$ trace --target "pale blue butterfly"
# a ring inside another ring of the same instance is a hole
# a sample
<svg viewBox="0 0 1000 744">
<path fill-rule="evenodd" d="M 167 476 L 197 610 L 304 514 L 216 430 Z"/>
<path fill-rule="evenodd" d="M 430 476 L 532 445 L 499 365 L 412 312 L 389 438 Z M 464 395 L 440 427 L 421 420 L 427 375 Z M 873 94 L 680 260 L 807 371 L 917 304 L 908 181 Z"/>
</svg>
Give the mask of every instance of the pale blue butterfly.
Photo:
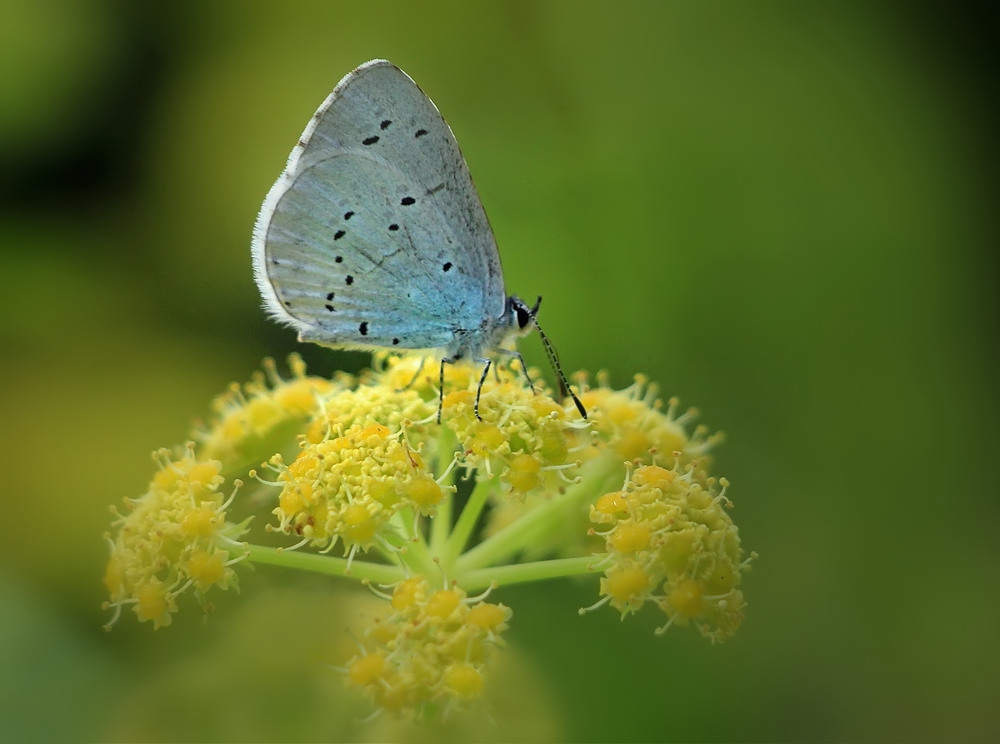
<svg viewBox="0 0 1000 744">
<path fill-rule="evenodd" d="M 583 417 L 586 411 L 567 383 L 550 342 L 538 326 L 536 316 L 541 299 L 532 307 L 505 292 L 499 254 L 490 225 L 455 137 L 434 104 L 404 72 L 385 60 L 371 60 L 345 76 L 316 112 L 289 156 L 285 169 L 265 198 L 254 229 L 252 248 L 255 279 L 269 314 L 298 331 L 299 339 L 329 346 L 372 349 L 441 350 L 440 380 L 443 395 L 443 364 L 471 358 L 484 364 L 479 391 L 491 365 L 488 354 L 498 350 L 523 360 L 508 344 L 531 324 L 538 329 L 563 391 L 570 394 Z"/>
</svg>

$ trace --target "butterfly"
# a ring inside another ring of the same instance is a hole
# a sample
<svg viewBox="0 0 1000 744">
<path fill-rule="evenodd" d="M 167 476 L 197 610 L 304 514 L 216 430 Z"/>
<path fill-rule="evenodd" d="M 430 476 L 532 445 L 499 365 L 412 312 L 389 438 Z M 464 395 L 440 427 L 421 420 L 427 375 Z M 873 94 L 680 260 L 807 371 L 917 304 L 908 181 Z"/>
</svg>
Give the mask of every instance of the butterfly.
<svg viewBox="0 0 1000 744">
<path fill-rule="evenodd" d="M 299 340 L 343 348 L 440 351 L 440 389 L 443 397 L 444 364 L 473 359 L 485 364 L 477 392 L 475 412 L 479 418 L 479 396 L 496 351 L 522 359 L 511 340 L 533 328 L 538 330 L 563 392 L 570 394 L 584 419 L 587 411 L 569 387 L 554 350 L 536 320 L 541 298 L 531 307 L 517 297 L 506 295 L 499 254 L 489 222 L 455 137 L 434 104 L 408 75 L 386 60 L 372 60 L 346 75 L 315 113 L 289 156 L 285 169 L 265 197 L 254 228 L 252 246 L 254 275 L 266 308 L 274 318 L 298 331 Z"/>
</svg>

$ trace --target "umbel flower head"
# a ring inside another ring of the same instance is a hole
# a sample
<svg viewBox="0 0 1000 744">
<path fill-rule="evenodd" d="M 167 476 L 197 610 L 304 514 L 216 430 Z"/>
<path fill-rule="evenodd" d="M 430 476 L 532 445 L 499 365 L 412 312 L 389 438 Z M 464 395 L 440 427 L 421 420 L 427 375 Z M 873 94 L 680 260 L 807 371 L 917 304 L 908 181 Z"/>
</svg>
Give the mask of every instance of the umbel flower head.
<svg viewBox="0 0 1000 744">
<path fill-rule="evenodd" d="M 116 512 L 106 579 L 114 621 L 126 607 L 156 628 L 168 625 L 190 593 L 208 610 L 210 593 L 236 586 L 239 563 L 267 564 L 361 581 L 386 602 L 385 612 L 358 639 L 354 658 L 339 660 L 347 684 L 365 692 L 378 710 L 400 713 L 446 712 L 479 699 L 489 683 L 490 662 L 500 650 L 513 610 L 492 599 L 510 584 L 591 573 L 597 602 L 580 613 L 608 605 L 626 617 L 646 608 L 663 617 L 658 634 L 673 626 L 693 626 L 714 643 L 728 639 L 739 627 L 745 610 L 740 578 L 749 563 L 729 514 L 728 482 L 710 475 L 710 452 L 721 438 L 691 424 L 695 411 L 678 413 L 677 400 L 662 408 L 654 387 L 641 377 L 624 390 L 613 390 L 605 377 L 576 376 L 589 418 L 511 365 L 480 380 L 480 369 L 461 365 L 446 365 L 443 395 L 436 374 L 424 374 L 421 359 L 377 356 L 375 369 L 359 376 L 339 375 L 332 380 L 309 376 L 297 355 L 290 358 L 291 377 L 281 377 L 272 361 L 246 385 L 234 385 L 214 402 L 212 420 L 196 429 L 188 445 L 156 453 L 158 468 L 146 493 Z"/>
</svg>

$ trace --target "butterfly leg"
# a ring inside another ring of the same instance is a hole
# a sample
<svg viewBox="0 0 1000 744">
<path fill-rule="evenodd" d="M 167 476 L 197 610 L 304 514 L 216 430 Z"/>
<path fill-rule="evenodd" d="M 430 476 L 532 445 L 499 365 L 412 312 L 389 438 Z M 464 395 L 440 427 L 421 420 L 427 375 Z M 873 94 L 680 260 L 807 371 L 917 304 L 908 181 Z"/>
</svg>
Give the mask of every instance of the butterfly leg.
<svg viewBox="0 0 1000 744">
<path fill-rule="evenodd" d="M 516 349 L 498 349 L 499 352 L 506 355 L 519 362 L 521 373 L 525 378 L 529 386 L 533 393 L 536 393 L 534 382 L 528 372 L 528 369 L 524 359 L 520 352 Z"/>
<path fill-rule="evenodd" d="M 454 359 L 447 357 L 442 357 L 440 362 L 439 375 L 439 404 L 437 414 L 437 422 L 440 426 L 443 406 L 444 376 L 444 367 L 446 363 L 450 364 L 454 363 Z"/>
<path fill-rule="evenodd" d="M 474 413 L 477 419 L 482 421 L 479 411 L 480 398 L 484 382 L 492 365 L 492 360 L 487 358 L 481 360 L 485 365 L 478 385 L 474 408 Z"/>
<path fill-rule="evenodd" d="M 419 377 L 424 367 L 426 357 L 422 357 L 419 364 L 415 374 L 411 380 L 404 386 L 396 390 L 397 393 L 408 389 L 414 385 Z"/>
</svg>

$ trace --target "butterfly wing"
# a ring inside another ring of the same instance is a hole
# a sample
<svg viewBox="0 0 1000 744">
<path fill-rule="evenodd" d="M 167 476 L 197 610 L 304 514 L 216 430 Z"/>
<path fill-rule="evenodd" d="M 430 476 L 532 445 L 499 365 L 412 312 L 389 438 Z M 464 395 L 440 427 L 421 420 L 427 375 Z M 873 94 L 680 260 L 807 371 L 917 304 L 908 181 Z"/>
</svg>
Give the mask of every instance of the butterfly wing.
<svg viewBox="0 0 1000 744">
<path fill-rule="evenodd" d="M 406 74 L 386 61 L 376 60 L 359 67 L 343 79 L 313 117 L 264 203 L 253 232 L 254 274 L 271 315 L 297 329 L 301 339 L 329 345 L 418 349 L 454 347 L 463 333 L 496 321 L 504 313 L 505 295 L 499 256 L 490 226 L 454 136 L 433 103 Z"/>
</svg>

